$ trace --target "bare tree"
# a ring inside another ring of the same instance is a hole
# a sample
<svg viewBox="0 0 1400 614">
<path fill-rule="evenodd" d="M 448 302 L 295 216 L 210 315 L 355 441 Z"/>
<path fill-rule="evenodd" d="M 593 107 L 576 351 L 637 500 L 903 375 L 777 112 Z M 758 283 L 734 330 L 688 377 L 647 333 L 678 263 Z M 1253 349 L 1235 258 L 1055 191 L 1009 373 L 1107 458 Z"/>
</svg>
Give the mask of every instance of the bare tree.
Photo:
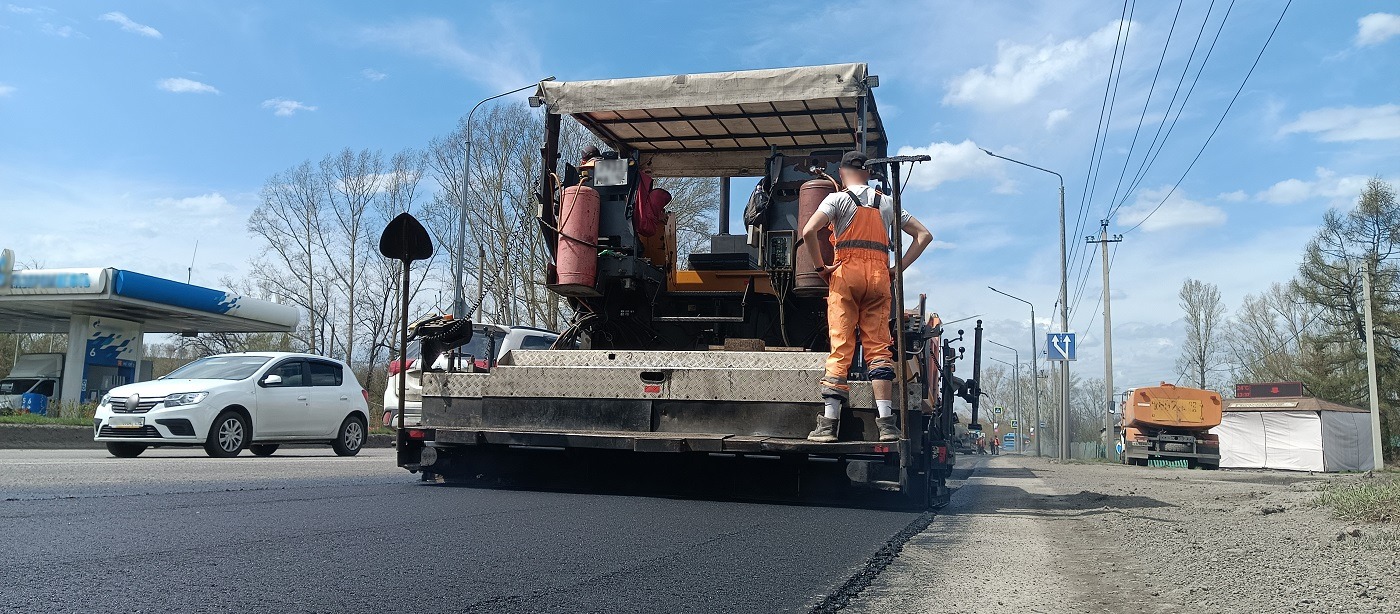
<svg viewBox="0 0 1400 614">
<path fill-rule="evenodd" d="M 1216 374 L 1222 370 L 1224 358 L 1222 336 L 1225 326 L 1225 309 L 1221 301 L 1218 287 L 1213 284 L 1188 278 L 1179 291 L 1180 305 L 1184 313 L 1185 329 L 1181 354 L 1177 361 L 1178 373 L 1196 387 L 1205 389 L 1217 384 Z"/>
<path fill-rule="evenodd" d="M 322 323 L 324 306 L 317 303 L 318 279 L 322 276 L 315 238 L 322 232 L 321 211 L 323 200 L 320 181 L 310 161 L 269 177 L 262 190 L 260 203 L 248 221 L 248 231 L 264 241 L 264 253 L 252 266 L 251 275 L 277 297 L 289 301 L 307 313 L 306 327 L 297 336 L 307 350 L 313 352 L 321 352 L 321 340 L 318 335 Z"/>
<path fill-rule="evenodd" d="M 1301 379 L 1307 351 L 1303 335 L 1308 324 L 1314 319 L 1316 311 L 1305 304 L 1294 290 L 1287 285 L 1275 283 L 1267 291 L 1244 297 L 1232 320 L 1227 324 L 1224 340 L 1232 365 L 1232 375 L 1236 383 L 1253 382 L 1288 381 Z"/>
<path fill-rule="evenodd" d="M 346 148 L 337 154 L 326 156 L 319 164 L 319 176 L 326 196 L 327 230 L 316 235 L 317 242 L 324 255 L 329 280 L 343 300 L 343 359 L 353 365 L 359 321 L 356 316 L 364 267 L 374 252 L 370 248 L 374 241 L 369 217 L 371 204 L 382 189 L 384 163 L 381 154 L 367 150 L 356 152 Z"/>
</svg>

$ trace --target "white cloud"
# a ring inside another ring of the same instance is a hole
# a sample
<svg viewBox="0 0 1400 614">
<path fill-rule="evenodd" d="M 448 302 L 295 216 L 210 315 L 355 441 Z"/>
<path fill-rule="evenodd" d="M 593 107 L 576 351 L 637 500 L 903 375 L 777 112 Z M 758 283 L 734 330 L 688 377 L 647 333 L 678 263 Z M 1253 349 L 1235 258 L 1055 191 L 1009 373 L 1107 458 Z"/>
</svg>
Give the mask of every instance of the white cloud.
<svg viewBox="0 0 1400 614">
<path fill-rule="evenodd" d="M 55 26 L 54 24 L 45 22 L 41 27 L 41 32 L 47 35 L 56 36 L 62 38 L 69 38 L 75 36 L 81 38 L 85 38 L 82 34 L 70 26 Z"/>
<path fill-rule="evenodd" d="M 370 68 L 366 68 L 361 71 L 361 75 L 368 80 L 377 82 L 389 77 L 386 73 Z"/>
<path fill-rule="evenodd" d="M 1071 112 L 1068 108 L 1060 108 L 1050 111 L 1047 115 L 1045 123 L 1046 130 L 1053 130 L 1054 127 L 1070 116 Z"/>
<path fill-rule="evenodd" d="M 300 111 L 316 111 L 318 107 L 305 104 L 299 101 L 279 98 L 274 98 L 263 101 L 261 108 L 274 110 L 274 115 L 281 117 L 291 116 Z"/>
<path fill-rule="evenodd" d="M 1356 37 L 1356 45 L 1361 46 L 1377 45 L 1391 38 L 1400 35 L 1400 15 L 1383 13 L 1373 13 L 1358 19 L 1358 31 Z"/>
<path fill-rule="evenodd" d="M 1292 178 L 1278 182 L 1255 195 L 1257 200 L 1273 204 L 1293 204 L 1315 199 L 1324 199 L 1333 205 L 1340 205 L 1357 198 L 1367 183 L 1368 177 L 1361 175 L 1338 176 L 1335 172 L 1319 166 L 1315 171 L 1316 179 L 1310 181 Z"/>
<path fill-rule="evenodd" d="M 169 92 L 178 93 L 209 93 L 218 94 L 221 92 L 217 88 L 201 82 L 183 78 L 167 78 L 159 80 L 156 84 L 158 88 Z"/>
<path fill-rule="evenodd" d="M 14 93 L 18 89 L 14 86 L 8 85 L 0 82 L 0 98 L 7 97 Z"/>
<path fill-rule="evenodd" d="M 431 59 L 456 70 L 468 77 L 498 88 L 513 88 L 526 84 L 542 75 L 538 65 L 538 53 L 530 48 L 521 46 L 529 38 L 524 36 L 500 36 L 518 29 L 508 22 L 513 17 L 499 10 L 493 19 L 479 20 L 478 24 L 490 30 L 478 33 L 469 44 L 464 44 L 453 22 L 439 18 L 423 18 L 400 21 L 389 25 L 363 28 L 358 34 L 362 42 L 396 48 L 402 52 Z"/>
<path fill-rule="evenodd" d="M 7 4 L 6 8 L 9 12 L 19 14 L 35 14 L 39 12 L 39 9 L 19 6 L 12 4 Z"/>
<path fill-rule="evenodd" d="M 988 155 L 969 139 L 959 143 L 937 142 L 925 147 L 902 146 L 896 155 L 930 155 L 931 161 L 914 165 L 909 181 L 910 186 L 916 189 L 930 190 L 945 182 L 980 177 L 1002 177 L 1000 162 Z"/>
<path fill-rule="evenodd" d="M 1226 214 L 1221 208 L 1188 199 L 1178 190 L 1172 193 L 1167 186 L 1154 190 L 1144 190 L 1140 192 L 1134 204 L 1120 210 L 1118 223 L 1130 227 L 1141 222 L 1141 229 L 1147 232 L 1153 232 L 1179 228 L 1220 226 L 1226 222 Z"/>
<path fill-rule="evenodd" d="M 1400 137 L 1400 104 L 1386 104 L 1373 107 L 1331 107 L 1304 112 L 1294 121 L 1280 128 L 1279 134 L 1308 133 L 1317 134 L 1318 139 L 1325 142 L 1335 142 L 1396 139 Z"/>
<path fill-rule="evenodd" d="M 1220 201 L 1233 203 L 1242 202 L 1248 199 L 1248 194 L 1242 190 L 1234 190 L 1236 191 L 1221 194 L 1216 197 Z"/>
<path fill-rule="evenodd" d="M 123 31 L 129 32 L 148 37 L 160 39 L 163 35 L 158 30 L 150 26 L 138 23 L 132 20 L 124 14 L 120 12 L 109 12 L 98 17 L 99 20 L 112 22 L 118 24 Z"/>
<path fill-rule="evenodd" d="M 1081 73 L 1100 59 L 1108 60 L 1118 40 L 1119 20 L 1085 37 L 1067 40 L 1059 43 L 1046 43 L 1039 46 L 999 41 L 996 64 L 972 69 L 951 80 L 942 102 L 946 105 L 983 105 L 1001 107 L 1016 105 L 1032 100 L 1047 86 Z"/>
<path fill-rule="evenodd" d="M 181 198 L 159 198 L 154 201 L 157 206 L 180 211 L 186 213 L 205 215 L 228 215 L 236 213 L 236 209 L 232 206 L 224 196 L 217 192 L 197 196 Z"/>
</svg>

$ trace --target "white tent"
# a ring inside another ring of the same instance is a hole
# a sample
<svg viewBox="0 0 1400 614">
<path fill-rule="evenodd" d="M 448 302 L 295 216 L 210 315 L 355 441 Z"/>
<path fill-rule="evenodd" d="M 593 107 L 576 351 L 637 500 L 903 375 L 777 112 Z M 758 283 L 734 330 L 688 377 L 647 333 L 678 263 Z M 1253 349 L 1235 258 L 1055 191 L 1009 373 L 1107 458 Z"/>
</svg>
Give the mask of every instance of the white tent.
<svg viewBox="0 0 1400 614">
<path fill-rule="evenodd" d="M 1288 398 L 1260 398 L 1226 399 L 1221 424 L 1211 431 L 1219 437 L 1222 468 L 1259 468 L 1322 472 L 1373 470 L 1369 415 L 1367 411 L 1306 397 Z"/>
</svg>

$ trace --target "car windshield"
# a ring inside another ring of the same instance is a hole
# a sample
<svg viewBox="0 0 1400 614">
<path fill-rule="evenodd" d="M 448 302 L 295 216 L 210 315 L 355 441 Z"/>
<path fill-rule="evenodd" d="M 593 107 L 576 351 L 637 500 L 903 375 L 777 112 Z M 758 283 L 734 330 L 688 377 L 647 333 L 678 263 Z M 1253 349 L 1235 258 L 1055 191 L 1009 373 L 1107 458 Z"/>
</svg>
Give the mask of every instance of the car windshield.
<svg viewBox="0 0 1400 614">
<path fill-rule="evenodd" d="M 38 383 L 39 379 L 23 379 L 18 378 L 14 379 L 8 379 L 0 380 L 0 394 L 22 394 L 27 392 L 31 389 Z"/>
<path fill-rule="evenodd" d="M 259 356 L 215 356 L 198 360 L 183 366 L 166 376 L 167 379 L 211 379 L 240 380 L 251 376 L 264 364 L 269 361 L 271 357 Z"/>
</svg>

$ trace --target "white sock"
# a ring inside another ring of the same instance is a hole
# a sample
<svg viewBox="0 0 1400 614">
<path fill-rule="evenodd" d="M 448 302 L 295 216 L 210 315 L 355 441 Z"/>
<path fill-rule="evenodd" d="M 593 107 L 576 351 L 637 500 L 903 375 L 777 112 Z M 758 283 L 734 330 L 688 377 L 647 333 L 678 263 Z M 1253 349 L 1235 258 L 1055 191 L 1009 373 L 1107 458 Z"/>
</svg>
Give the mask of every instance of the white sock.
<svg viewBox="0 0 1400 614">
<path fill-rule="evenodd" d="M 835 420 L 840 418 L 841 403 L 840 399 L 834 398 L 826 398 L 824 401 L 824 414 L 827 419 Z"/>
<path fill-rule="evenodd" d="M 876 403 L 879 417 L 883 418 L 893 416 L 893 400 L 881 400 L 877 399 Z"/>
</svg>

